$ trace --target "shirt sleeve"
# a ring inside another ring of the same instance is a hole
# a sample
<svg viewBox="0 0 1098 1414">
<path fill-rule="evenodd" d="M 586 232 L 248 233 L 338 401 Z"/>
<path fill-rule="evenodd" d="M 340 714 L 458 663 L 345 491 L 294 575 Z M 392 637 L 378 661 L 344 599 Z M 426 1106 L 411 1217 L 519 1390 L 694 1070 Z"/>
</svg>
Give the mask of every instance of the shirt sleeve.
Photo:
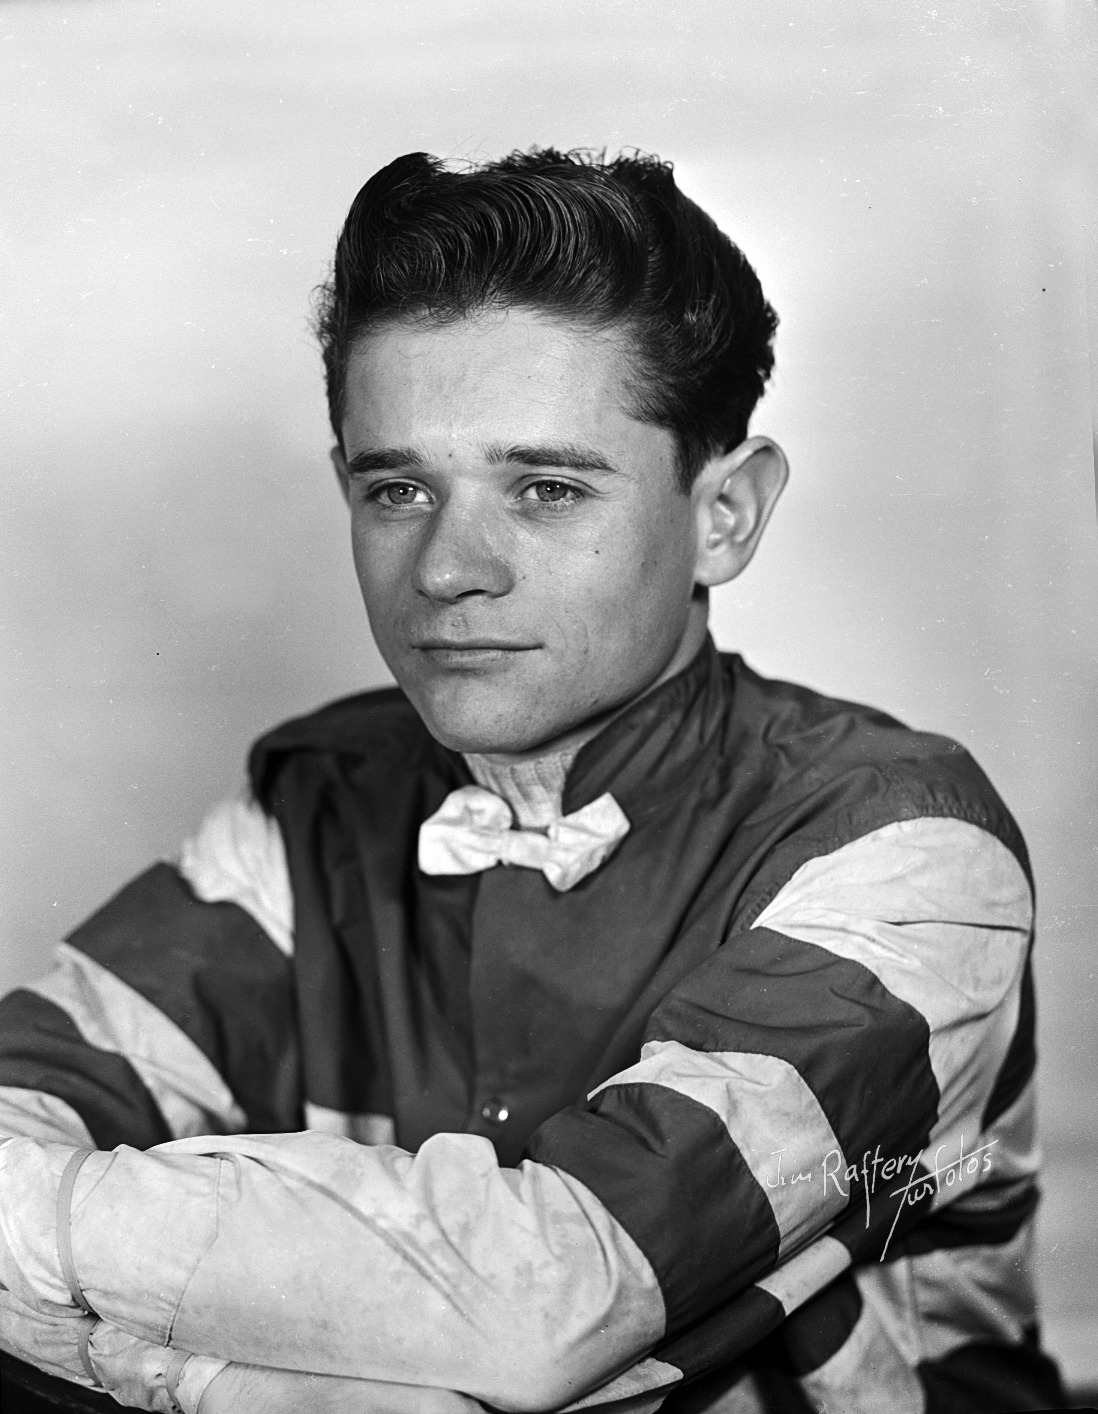
<svg viewBox="0 0 1098 1414">
<path fill-rule="evenodd" d="M 931 819 L 898 822 L 800 867 L 754 921 L 731 936 L 656 1009 L 638 1062 L 541 1127 L 518 1169 L 501 1169 L 487 1140 L 471 1135 L 435 1135 L 414 1155 L 319 1134 L 189 1138 L 143 1153 L 92 1154 L 78 1177 L 72 1212 L 73 1262 L 94 1310 L 145 1339 L 235 1360 L 460 1390 L 503 1409 L 544 1409 L 609 1397 L 613 1378 L 640 1389 L 664 1386 L 690 1372 L 691 1342 L 717 1316 L 725 1352 L 746 1347 L 886 1235 L 898 1209 L 893 1177 L 935 1173 L 980 1137 L 1017 1028 L 1032 914 L 1030 890 L 1017 860 L 995 837 L 965 822 Z M 0 1150 L 0 1277 L 32 1300 L 67 1301 L 44 1213 L 20 1222 L 6 1195 L 46 1205 L 62 1154 L 14 1140 Z M 915 1218 L 982 1178 L 951 1186 L 931 1180 Z"/>
</svg>

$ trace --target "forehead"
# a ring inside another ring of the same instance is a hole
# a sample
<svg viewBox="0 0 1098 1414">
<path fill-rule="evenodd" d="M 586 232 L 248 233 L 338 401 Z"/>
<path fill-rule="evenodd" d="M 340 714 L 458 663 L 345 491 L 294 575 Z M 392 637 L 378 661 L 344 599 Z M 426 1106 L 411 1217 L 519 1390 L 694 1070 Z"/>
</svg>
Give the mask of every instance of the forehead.
<svg viewBox="0 0 1098 1414">
<path fill-rule="evenodd" d="M 627 453 L 644 448 L 649 456 L 658 448 L 673 456 L 672 434 L 630 416 L 630 365 L 626 336 L 620 331 L 589 331 L 533 311 L 512 309 L 500 312 L 487 312 L 446 324 L 396 323 L 367 334 L 355 347 L 348 365 L 343 435 L 348 456 L 364 446 L 417 445 L 431 447 L 568 438 Z"/>
</svg>

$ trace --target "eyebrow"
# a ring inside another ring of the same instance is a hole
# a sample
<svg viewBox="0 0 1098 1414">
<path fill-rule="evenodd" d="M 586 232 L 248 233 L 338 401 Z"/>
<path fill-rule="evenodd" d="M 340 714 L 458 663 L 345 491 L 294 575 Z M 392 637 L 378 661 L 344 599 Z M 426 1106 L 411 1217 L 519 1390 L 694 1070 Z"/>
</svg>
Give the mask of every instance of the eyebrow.
<svg viewBox="0 0 1098 1414">
<path fill-rule="evenodd" d="M 412 447 L 397 447 L 395 448 L 366 448 L 356 453 L 347 463 L 348 473 L 353 476 L 375 471 L 397 471 L 412 468 L 421 468 L 426 464 L 423 456 Z"/>
<path fill-rule="evenodd" d="M 596 451 L 569 443 L 549 443 L 529 445 L 509 445 L 491 444 L 486 449 L 486 458 L 491 465 L 519 465 L 537 468 L 569 469 L 579 471 L 600 471 L 617 472 L 618 468 Z"/>
<path fill-rule="evenodd" d="M 492 443 L 485 448 L 486 459 L 491 466 L 514 465 L 536 468 L 615 472 L 620 469 L 592 449 L 569 443 L 509 444 Z M 424 469 L 427 465 L 427 458 L 412 446 L 387 448 L 365 448 L 348 460 L 348 472 L 352 476 L 373 472 Z"/>
</svg>

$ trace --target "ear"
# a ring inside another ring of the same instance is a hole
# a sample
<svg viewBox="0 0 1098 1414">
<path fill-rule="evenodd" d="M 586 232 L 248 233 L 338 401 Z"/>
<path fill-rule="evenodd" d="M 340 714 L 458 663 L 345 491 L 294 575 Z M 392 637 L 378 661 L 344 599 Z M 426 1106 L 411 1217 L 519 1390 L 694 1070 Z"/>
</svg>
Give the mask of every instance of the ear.
<svg viewBox="0 0 1098 1414">
<path fill-rule="evenodd" d="M 788 478 L 788 462 L 780 447 L 767 437 L 751 437 L 729 452 L 713 458 L 701 469 L 691 490 L 697 535 L 695 584 L 709 588 L 729 581 L 741 573 L 751 560 L 767 522 Z"/>
<path fill-rule="evenodd" d="M 344 500 L 349 504 L 349 472 L 343 451 L 338 444 L 331 448 L 330 456 Z"/>
</svg>

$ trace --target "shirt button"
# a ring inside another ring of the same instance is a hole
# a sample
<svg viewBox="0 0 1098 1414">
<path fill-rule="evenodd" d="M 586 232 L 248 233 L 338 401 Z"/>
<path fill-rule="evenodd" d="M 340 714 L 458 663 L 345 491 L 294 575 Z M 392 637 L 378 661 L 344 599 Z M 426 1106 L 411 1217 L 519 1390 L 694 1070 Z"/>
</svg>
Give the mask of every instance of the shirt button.
<svg viewBox="0 0 1098 1414">
<path fill-rule="evenodd" d="M 499 1099 L 493 1098 L 486 1101 L 481 1107 L 481 1116 L 487 1122 L 493 1124 L 502 1124 L 509 1118 L 509 1112 L 505 1104 Z"/>
</svg>

